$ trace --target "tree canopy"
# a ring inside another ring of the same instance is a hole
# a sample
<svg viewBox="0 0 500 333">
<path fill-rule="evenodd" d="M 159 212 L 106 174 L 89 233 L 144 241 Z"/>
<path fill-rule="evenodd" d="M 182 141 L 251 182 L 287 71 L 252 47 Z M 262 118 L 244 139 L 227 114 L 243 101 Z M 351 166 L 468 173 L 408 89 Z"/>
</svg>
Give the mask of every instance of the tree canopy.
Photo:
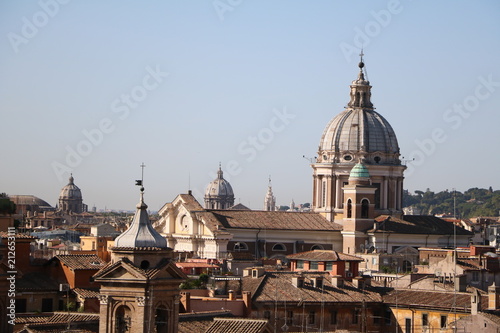
<svg viewBox="0 0 500 333">
<path fill-rule="evenodd" d="M 480 216 L 488 216 L 492 217 L 499 216 L 500 204 L 500 190 L 494 191 L 491 187 L 488 189 L 472 188 L 462 193 L 458 191 L 451 191 L 447 190 L 436 193 L 427 188 L 426 191 L 417 190 L 412 194 L 405 190 L 403 197 L 403 206 L 406 207 L 412 206 L 421 210 L 421 214 L 428 215 L 444 214 L 449 215 L 454 215 L 454 209 L 458 218 L 470 218 Z"/>
</svg>

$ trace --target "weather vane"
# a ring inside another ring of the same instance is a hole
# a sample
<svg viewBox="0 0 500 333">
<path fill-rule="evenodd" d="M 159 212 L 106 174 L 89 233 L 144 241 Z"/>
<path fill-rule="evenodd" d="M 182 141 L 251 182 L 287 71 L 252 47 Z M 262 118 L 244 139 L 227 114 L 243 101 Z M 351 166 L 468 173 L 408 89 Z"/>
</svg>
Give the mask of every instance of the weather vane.
<svg viewBox="0 0 500 333">
<path fill-rule="evenodd" d="M 143 183 L 144 173 L 144 169 L 146 166 L 143 161 L 143 163 L 140 166 L 142 170 L 141 174 L 141 178 L 142 179 L 134 181 L 137 183 L 134 185 L 138 186 L 141 186 L 141 191 L 144 191 Z"/>
</svg>

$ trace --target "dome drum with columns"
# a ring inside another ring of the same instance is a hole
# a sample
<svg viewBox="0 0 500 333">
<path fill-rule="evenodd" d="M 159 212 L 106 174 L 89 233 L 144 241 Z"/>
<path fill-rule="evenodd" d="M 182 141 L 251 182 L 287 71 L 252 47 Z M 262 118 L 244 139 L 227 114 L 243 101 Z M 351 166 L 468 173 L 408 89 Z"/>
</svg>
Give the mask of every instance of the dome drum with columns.
<svg viewBox="0 0 500 333">
<path fill-rule="evenodd" d="M 394 131 L 389 123 L 385 118 L 375 111 L 371 99 L 371 86 L 369 81 L 365 79 L 364 64 L 361 58 L 358 77 L 350 86 L 350 100 L 345 110 L 331 120 L 324 131 L 320 141 L 317 160 L 312 166 L 313 170 L 313 208 L 316 212 L 320 212 L 328 219 L 332 221 L 337 218 L 342 218 L 344 213 L 343 186 L 347 184 L 351 170 L 357 162 L 362 162 L 369 171 L 371 183 L 376 188 L 375 199 L 375 208 L 378 214 L 389 214 L 400 215 L 402 211 L 403 173 L 406 167 L 401 164 L 399 145 Z"/>
</svg>

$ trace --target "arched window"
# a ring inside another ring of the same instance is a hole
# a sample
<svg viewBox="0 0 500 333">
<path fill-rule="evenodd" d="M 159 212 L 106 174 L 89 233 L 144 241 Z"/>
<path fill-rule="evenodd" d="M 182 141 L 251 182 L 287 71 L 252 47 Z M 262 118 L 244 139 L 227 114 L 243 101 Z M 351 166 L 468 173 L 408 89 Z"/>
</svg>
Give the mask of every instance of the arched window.
<svg viewBox="0 0 500 333">
<path fill-rule="evenodd" d="M 369 212 L 369 203 L 367 199 L 363 199 L 361 202 L 361 218 L 368 218 Z"/>
<path fill-rule="evenodd" d="M 286 251 L 286 247 L 285 245 L 281 243 L 278 243 L 273 246 L 272 251 Z"/>
<path fill-rule="evenodd" d="M 316 244 L 311 247 L 311 251 L 314 250 L 323 250 L 324 248 L 323 246 L 319 244 Z"/>
<path fill-rule="evenodd" d="M 246 243 L 242 242 L 236 242 L 234 246 L 234 251 L 240 252 L 241 251 L 248 251 L 248 247 Z"/>
<path fill-rule="evenodd" d="M 116 328 L 115 332 L 118 333 L 123 333 L 130 332 L 131 326 L 131 312 L 129 307 L 122 305 L 117 308 L 117 309 L 115 313 L 115 322 Z"/>
<path fill-rule="evenodd" d="M 347 218 L 352 218 L 352 204 L 351 199 L 348 199 L 347 204 Z"/>
<path fill-rule="evenodd" d="M 162 306 L 161 306 L 156 309 L 155 316 L 155 321 L 156 333 L 167 333 L 168 331 L 168 309 Z"/>
</svg>

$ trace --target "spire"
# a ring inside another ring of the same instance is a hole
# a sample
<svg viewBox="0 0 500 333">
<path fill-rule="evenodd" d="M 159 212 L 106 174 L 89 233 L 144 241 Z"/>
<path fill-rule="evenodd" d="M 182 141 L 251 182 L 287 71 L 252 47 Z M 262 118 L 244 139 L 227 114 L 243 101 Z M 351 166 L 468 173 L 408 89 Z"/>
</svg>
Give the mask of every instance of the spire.
<svg viewBox="0 0 500 333">
<path fill-rule="evenodd" d="M 276 199 L 272 191 L 271 177 L 269 175 L 269 181 L 268 188 L 265 199 L 264 206 L 264 210 L 267 211 L 275 211 L 276 209 Z"/>
<path fill-rule="evenodd" d="M 217 172 L 218 179 L 223 179 L 223 172 L 221 168 L 221 164 L 219 161 L 219 168 Z"/>
<path fill-rule="evenodd" d="M 131 224 L 127 230 L 115 239 L 115 247 L 128 248 L 140 248 L 144 247 L 167 248 L 167 242 L 153 227 L 149 219 L 147 211 L 148 206 L 144 203 L 144 188 L 141 183 L 140 194 L 140 200 L 136 207 L 137 209 Z"/>
<path fill-rule="evenodd" d="M 371 96 L 371 89 L 370 82 L 365 79 L 365 74 L 364 69 L 365 65 L 363 59 L 364 54 L 362 49 L 361 51 L 360 56 L 360 61 L 358 65 L 359 69 L 359 73 L 357 79 L 353 81 L 350 87 L 351 88 L 350 97 L 350 101 L 348 104 L 349 107 L 355 108 L 359 107 L 364 108 L 373 108 L 373 105 L 370 100 Z"/>
</svg>

